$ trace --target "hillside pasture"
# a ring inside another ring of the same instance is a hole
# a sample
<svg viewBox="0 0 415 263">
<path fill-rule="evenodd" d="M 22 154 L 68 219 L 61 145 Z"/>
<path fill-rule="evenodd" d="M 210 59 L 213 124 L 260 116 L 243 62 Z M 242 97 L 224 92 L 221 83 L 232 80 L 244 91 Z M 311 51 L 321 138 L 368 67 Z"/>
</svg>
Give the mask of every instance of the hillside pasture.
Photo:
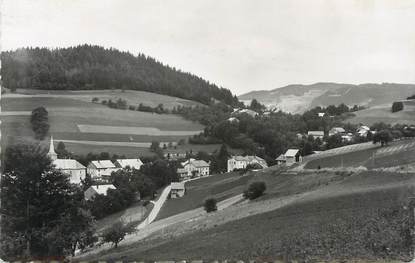
<svg viewBox="0 0 415 263">
<path fill-rule="evenodd" d="M 358 124 L 362 123 L 369 126 L 375 124 L 373 123 L 382 122 L 393 125 L 396 124 L 402 124 L 415 125 L 415 102 L 410 100 L 402 101 L 404 105 L 404 110 L 393 113 L 391 110 L 392 102 L 389 104 L 385 104 L 354 112 L 355 116 L 346 120 L 346 121 L 354 124 Z"/>
<path fill-rule="evenodd" d="M 159 104 L 163 104 L 164 108 L 169 109 L 173 109 L 173 107 L 182 106 L 202 106 L 203 104 L 193 101 L 180 98 L 143 91 L 125 90 L 116 89 L 112 90 L 82 90 L 78 91 L 62 90 L 45 90 L 23 89 L 18 89 L 16 93 L 8 93 L 3 97 L 16 98 L 24 97 L 39 98 L 58 98 L 63 97 L 85 102 L 91 102 L 93 98 L 98 98 L 98 103 L 104 100 L 108 101 L 109 100 L 115 101 L 119 99 L 126 100 L 128 105 L 138 106 L 141 103 L 147 106 L 154 107 L 158 106 Z"/>
<path fill-rule="evenodd" d="M 204 200 L 211 197 L 217 199 L 215 200 L 220 201 L 242 193 L 246 184 L 252 177 L 252 175 L 243 176 L 237 172 L 230 172 L 232 173 L 217 174 L 191 181 L 190 181 L 185 184 L 186 188 L 186 193 L 184 197 L 175 199 L 169 199 L 162 208 L 156 220 L 158 220 L 190 210 L 198 208 L 203 206 Z"/>
<path fill-rule="evenodd" d="M 219 260 L 257 260 L 268 261 L 277 259 L 318 260 L 354 260 L 359 259 L 364 261 L 381 259 L 392 260 L 408 260 L 411 253 L 411 231 L 413 223 L 412 210 L 408 208 L 408 199 L 414 195 L 415 183 L 414 174 L 403 174 L 379 172 L 361 172 L 339 176 L 334 174 L 305 172 L 301 174 L 291 174 L 292 177 L 303 177 L 312 176 L 314 181 L 328 177 L 337 178 L 310 190 L 303 190 L 287 181 L 286 186 L 290 186 L 292 192 L 298 192 L 289 196 L 271 197 L 266 195 L 275 187 L 270 185 L 264 197 L 258 200 L 244 203 L 192 220 L 175 224 L 162 229 L 143 239 L 132 243 L 127 243 L 115 250 L 104 251 L 97 255 L 85 258 L 93 259 L 118 260 L 161 260 L 167 258 L 174 260 L 188 259 Z M 272 173 L 266 171 L 253 180 L 268 178 L 267 187 L 274 177 L 281 182 L 273 184 L 276 186 L 289 178 L 288 174 L 283 174 L 271 169 Z M 180 251 L 179 257 L 176 251 Z"/>
<path fill-rule="evenodd" d="M 35 107 L 45 106 L 49 113 L 50 134 L 54 136 L 56 143 L 60 140 L 66 140 L 68 150 L 77 154 L 84 154 L 91 152 L 109 151 L 110 153 L 123 154 L 130 156 L 137 152 L 149 155 L 148 145 L 153 141 L 168 142 L 187 138 L 192 134 L 196 134 L 203 130 L 203 126 L 197 123 L 186 120 L 179 116 L 168 114 L 156 114 L 136 111 L 111 109 L 105 106 L 68 97 L 64 95 L 56 95 L 56 97 L 2 97 L 2 121 L 3 147 L 12 142 L 17 141 L 21 138 L 26 140 L 33 135 L 30 123 L 30 113 Z M 97 141 L 101 144 L 85 144 L 87 141 Z M 80 127 L 92 127 L 92 130 L 80 130 Z M 125 142 L 130 142 L 129 147 L 125 146 Z M 140 143 L 146 147 L 137 147 Z M 102 144 L 108 141 L 107 145 Z"/>
<path fill-rule="evenodd" d="M 322 157 L 323 158 L 316 158 L 306 163 L 304 168 L 309 169 L 317 169 L 320 165 L 320 168 L 355 167 L 363 166 L 370 169 L 373 168 L 381 168 L 405 165 L 415 163 L 415 140 L 403 140 L 390 143 L 389 145 L 383 147 L 379 146 L 358 151 Z"/>
</svg>

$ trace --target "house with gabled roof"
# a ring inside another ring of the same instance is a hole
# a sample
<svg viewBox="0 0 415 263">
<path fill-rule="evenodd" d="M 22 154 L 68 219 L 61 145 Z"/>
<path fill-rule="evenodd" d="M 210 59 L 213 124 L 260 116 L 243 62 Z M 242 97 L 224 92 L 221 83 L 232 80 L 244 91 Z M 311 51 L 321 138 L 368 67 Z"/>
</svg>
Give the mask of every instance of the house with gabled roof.
<svg viewBox="0 0 415 263">
<path fill-rule="evenodd" d="M 122 168 L 117 167 L 111 160 L 96 160 L 90 162 L 87 167 L 87 173 L 90 174 L 93 179 L 108 179 L 112 172 L 116 172 Z"/>
<path fill-rule="evenodd" d="M 203 160 L 198 160 L 191 158 L 190 159 L 185 161 L 181 163 L 182 168 L 178 168 L 177 172 L 183 180 L 188 179 L 195 177 L 206 176 L 210 174 L 210 164 Z"/>
<path fill-rule="evenodd" d="M 299 163 L 302 162 L 302 157 L 300 151 L 297 149 L 288 149 L 285 153 L 278 156 L 276 160 L 277 164 L 282 164 L 291 165 L 295 163 Z"/>
<path fill-rule="evenodd" d="M 59 159 L 56 152 L 55 152 L 53 139 L 52 135 L 50 141 L 49 151 L 46 155 L 51 159 L 55 169 L 59 170 L 63 173 L 69 176 L 70 182 L 71 183 L 76 184 L 80 184 L 82 180 L 84 180 L 86 176 L 86 167 L 80 163 L 76 160 L 72 159 Z"/>
<path fill-rule="evenodd" d="M 299 163 L 302 162 L 302 157 L 300 151 L 297 149 L 288 149 L 284 155 L 286 160 L 286 163 L 287 165 L 291 165 L 295 163 Z"/>
<path fill-rule="evenodd" d="M 340 127 L 332 127 L 334 128 L 330 129 L 329 134 L 329 136 L 337 135 L 337 134 L 341 135 L 345 135 L 346 134 L 346 130 L 344 128 Z"/>
<path fill-rule="evenodd" d="M 184 196 L 185 192 L 186 191 L 184 182 L 173 182 L 171 183 L 170 198 L 179 198 Z"/>
<path fill-rule="evenodd" d="M 321 140 L 323 139 L 325 134 L 324 131 L 308 131 L 307 136 L 310 136 L 314 138 L 315 139 L 319 138 Z"/>
<path fill-rule="evenodd" d="M 72 159 L 57 159 L 53 161 L 53 166 L 54 164 L 55 168 L 60 170 L 64 173 L 70 176 L 69 178 L 71 183 L 77 184 L 81 184 L 82 180 L 84 180 L 86 176 L 86 167 L 80 163 L 76 160 Z"/>
<path fill-rule="evenodd" d="M 117 159 L 114 164 L 116 167 L 124 169 L 125 168 L 129 167 L 130 169 L 134 169 L 139 170 L 143 164 L 143 163 L 140 159 L 136 158 L 138 159 Z"/>
<path fill-rule="evenodd" d="M 105 184 L 101 185 L 93 185 L 88 188 L 84 193 L 84 196 L 85 200 L 91 201 L 98 195 L 102 195 L 106 196 L 108 194 L 108 190 L 115 190 L 116 188 L 114 185 L 110 184 Z"/>
<path fill-rule="evenodd" d="M 257 156 L 233 156 L 227 160 L 227 171 L 229 172 L 240 169 L 245 169 L 248 165 L 252 164 L 257 164 L 261 166 L 263 168 L 267 168 L 268 166 L 265 160 Z"/>
</svg>

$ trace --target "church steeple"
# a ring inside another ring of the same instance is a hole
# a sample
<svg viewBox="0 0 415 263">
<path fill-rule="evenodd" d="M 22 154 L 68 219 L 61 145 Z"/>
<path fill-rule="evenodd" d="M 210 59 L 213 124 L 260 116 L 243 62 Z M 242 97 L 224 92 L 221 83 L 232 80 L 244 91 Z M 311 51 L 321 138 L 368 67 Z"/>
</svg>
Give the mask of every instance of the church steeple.
<svg viewBox="0 0 415 263">
<path fill-rule="evenodd" d="M 57 159 L 57 153 L 55 151 L 53 141 L 53 136 L 51 136 L 50 142 L 50 146 L 48 154 L 47 154 L 49 158 L 53 161 Z"/>
</svg>

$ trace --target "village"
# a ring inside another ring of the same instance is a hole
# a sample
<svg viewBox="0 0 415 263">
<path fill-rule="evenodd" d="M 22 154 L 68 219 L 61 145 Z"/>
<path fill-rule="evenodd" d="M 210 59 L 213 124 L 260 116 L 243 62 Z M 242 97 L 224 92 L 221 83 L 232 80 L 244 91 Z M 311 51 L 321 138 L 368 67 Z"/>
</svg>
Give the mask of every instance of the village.
<svg viewBox="0 0 415 263">
<path fill-rule="evenodd" d="M 57 169 L 68 175 L 71 183 L 79 185 L 84 181 L 88 174 L 91 178 L 93 183 L 85 192 L 85 200 L 92 200 L 97 195 L 106 195 L 109 189 L 117 189 L 114 185 L 110 183 L 110 178 L 112 173 L 124 169 L 132 169 L 139 170 L 143 164 L 139 157 L 135 159 L 118 159 L 114 161 L 108 160 L 92 160 L 86 167 L 74 159 L 60 159 L 55 151 L 53 137 L 50 140 L 49 150 L 47 154 L 55 167 Z M 163 154 L 165 159 L 169 161 L 180 161 L 180 166 L 176 171 L 180 182 L 172 182 L 169 197 L 174 198 L 182 197 L 185 193 L 185 182 L 191 180 L 211 175 L 210 166 L 210 162 L 193 158 L 186 158 L 189 152 L 182 152 L 167 150 Z M 362 125 L 356 130 L 355 134 L 346 132 L 344 128 L 340 127 L 332 127 L 326 135 L 324 131 L 310 131 L 306 134 L 298 134 L 298 138 L 306 137 L 323 142 L 325 138 L 332 136 L 340 136 L 344 143 L 351 143 L 355 136 L 365 138 L 370 134 L 375 134 L 377 131 L 371 130 L 368 126 Z M 226 171 L 228 172 L 248 170 L 257 171 L 268 167 L 267 162 L 261 157 L 254 155 L 233 155 L 228 158 L 226 162 L 227 166 Z M 289 148 L 285 153 L 278 156 L 275 160 L 274 164 L 276 165 L 289 167 L 295 164 L 301 163 L 304 157 L 299 149 L 293 148 Z M 253 117 L 258 116 L 258 113 L 251 110 L 243 110 L 240 109 L 233 111 L 239 114 L 247 114 Z M 228 121 L 233 122 L 238 121 L 238 117 L 231 117 Z M 320 154 L 320 151 L 313 151 L 313 154 Z M 164 143 L 164 148 L 166 148 L 168 143 Z M 324 113 L 318 115 L 323 118 Z M 172 145 L 176 142 L 170 144 Z"/>
</svg>

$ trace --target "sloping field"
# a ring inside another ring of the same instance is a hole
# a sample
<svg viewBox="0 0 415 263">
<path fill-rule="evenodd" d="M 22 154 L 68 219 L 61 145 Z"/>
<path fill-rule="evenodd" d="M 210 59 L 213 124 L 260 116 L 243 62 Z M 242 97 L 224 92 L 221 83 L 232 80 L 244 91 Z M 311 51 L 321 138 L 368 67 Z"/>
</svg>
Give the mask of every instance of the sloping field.
<svg viewBox="0 0 415 263">
<path fill-rule="evenodd" d="M 112 99 L 110 100 L 115 101 L 120 98 L 127 101 L 127 105 L 133 105 L 137 106 L 141 103 L 147 106 L 155 107 L 160 104 L 163 104 L 164 108 L 171 109 L 178 106 L 191 106 L 202 105 L 201 103 L 184 99 L 149 92 L 128 90 L 123 91 L 118 89 L 110 90 L 86 90 L 74 91 L 52 90 L 42 90 L 18 89 L 19 94 L 11 93 L 3 94 L 3 98 L 20 98 L 24 97 L 51 98 L 60 98 L 63 96 L 69 98 L 86 102 L 91 102 L 93 98 L 98 98 L 99 101 Z"/>
<path fill-rule="evenodd" d="M 242 193 L 248 181 L 252 178 L 252 174 L 243 176 L 236 172 L 231 172 L 233 173 L 218 174 L 188 182 L 185 184 L 186 188 L 186 194 L 184 197 L 175 199 L 169 199 L 162 208 L 156 220 L 158 220 L 190 210 L 202 207 L 205 199 L 212 197 L 219 201 L 223 200 Z"/>
<path fill-rule="evenodd" d="M 412 210 L 407 207 L 409 197 L 414 195 L 415 179 L 414 174 L 367 172 L 351 174 L 329 174 L 323 173 L 313 175 L 313 181 L 329 176 L 333 179 L 311 190 L 304 191 L 291 184 L 291 192 L 299 192 L 285 196 L 265 196 L 257 201 L 240 204 L 211 214 L 168 226 L 140 239 L 131 237 L 117 249 L 104 252 L 85 259 L 128 260 L 194 260 L 198 259 L 215 260 L 253 260 L 272 261 L 276 259 L 322 260 L 359 259 L 365 260 L 386 259 L 408 260 L 411 252 L 411 238 L 410 230 L 413 224 Z M 268 177 L 267 185 L 273 176 L 281 182 L 288 178 L 287 174 L 270 172 L 262 175 Z M 312 174 L 304 172 L 300 174 L 292 174 L 293 181 L 301 181 L 301 177 L 306 177 Z M 272 186 L 267 191 L 275 194 L 279 191 Z"/>
<path fill-rule="evenodd" d="M 401 111 L 393 113 L 391 111 L 391 107 L 392 103 L 378 106 L 355 112 L 354 113 L 356 116 L 346 120 L 348 122 L 356 124 L 362 123 L 369 126 L 377 122 L 382 122 L 393 125 L 398 123 L 401 124 L 409 124 L 407 125 L 415 124 L 415 112 L 414 101 L 403 101 L 404 109 Z"/>
<path fill-rule="evenodd" d="M 14 139 L 19 140 L 33 136 L 30 124 L 30 113 L 35 107 L 44 106 L 49 111 L 50 132 L 54 137 L 56 142 L 66 139 L 68 150 L 78 154 L 84 154 L 92 151 L 98 152 L 104 149 L 112 153 L 125 154 L 129 156 L 139 153 L 148 153 L 148 144 L 154 140 L 163 142 L 176 141 L 198 133 L 204 129 L 202 125 L 184 119 L 177 115 L 165 114 L 161 115 L 136 111 L 111 109 L 105 106 L 78 99 L 75 95 L 66 95 L 67 91 L 64 95 L 58 94 L 54 96 L 41 96 L 12 94 L 2 98 L 2 112 L 1 119 L 3 123 L 2 127 L 3 139 L 3 147 Z M 87 141 L 96 141 L 101 143 L 88 144 Z M 125 148 L 135 148 L 136 153 L 132 153 L 132 149 Z M 132 144 L 126 146 L 126 142 Z M 94 96 L 99 93 L 93 92 Z M 161 96 L 155 93 L 156 97 Z"/>
<path fill-rule="evenodd" d="M 380 147 L 380 145 L 374 147 L 356 151 L 343 153 L 340 149 L 338 153 L 331 156 L 323 155 L 320 159 L 319 156 L 314 157 L 311 161 L 307 162 L 304 168 L 309 169 L 317 169 L 320 165 L 320 168 L 349 167 L 357 167 L 361 166 L 369 168 L 380 168 L 407 165 L 415 163 L 415 140 L 403 140 L 390 143 L 388 146 Z"/>
</svg>

